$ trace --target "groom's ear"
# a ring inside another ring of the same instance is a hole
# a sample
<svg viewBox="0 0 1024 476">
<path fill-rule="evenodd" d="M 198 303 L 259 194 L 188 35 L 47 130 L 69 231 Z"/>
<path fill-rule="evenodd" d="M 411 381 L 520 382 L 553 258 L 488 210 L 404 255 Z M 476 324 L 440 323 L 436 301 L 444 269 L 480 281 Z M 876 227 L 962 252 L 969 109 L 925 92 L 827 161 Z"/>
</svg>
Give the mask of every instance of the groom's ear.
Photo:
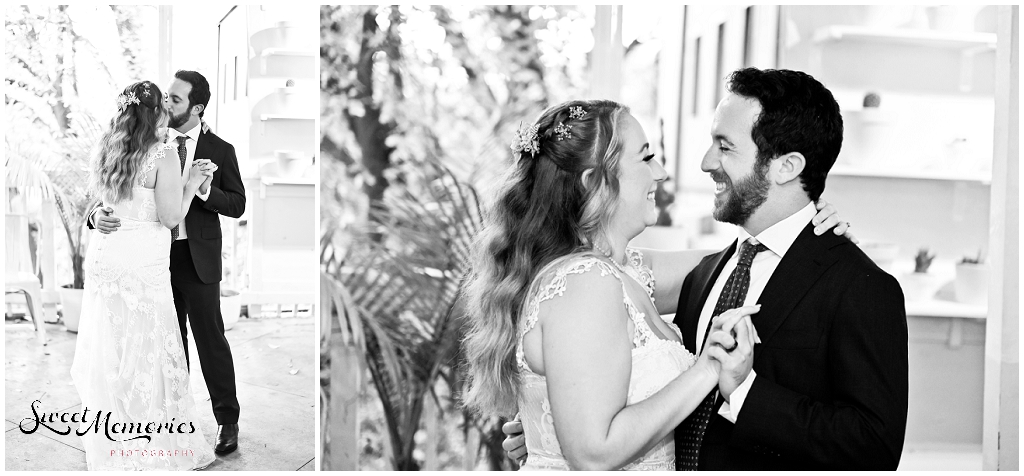
<svg viewBox="0 0 1024 476">
<path fill-rule="evenodd" d="M 779 185 L 783 185 L 799 178 L 806 165 L 806 159 L 800 152 L 792 152 L 782 155 L 773 160 L 774 178 L 774 182 Z"/>
<path fill-rule="evenodd" d="M 196 104 L 192 106 L 192 115 L 198 116 L 201 113 L 205 110 L 205 105 L 200 104 Z"/>
</svg>

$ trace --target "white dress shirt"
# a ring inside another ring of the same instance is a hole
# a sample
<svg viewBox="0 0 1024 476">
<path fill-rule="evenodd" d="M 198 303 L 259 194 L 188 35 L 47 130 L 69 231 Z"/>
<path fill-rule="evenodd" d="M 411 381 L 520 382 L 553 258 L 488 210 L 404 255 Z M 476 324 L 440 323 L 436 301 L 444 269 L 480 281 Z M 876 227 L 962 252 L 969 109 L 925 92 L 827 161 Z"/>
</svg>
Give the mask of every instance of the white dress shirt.
<svg viewBox="0 0 1024 476">
<path fill-rule="evenodd" d="M 182 179 L 186 181 L 194 159 L 197 143 L 201 129 L 201 123 L 184 133 L 179 132 L 172 128 L 168 128 L 166 143 L 175 146 L 175 155 L 178 146 L 177 137 L 184 136 L 188 138 L 185 142 L 186 150 L 186 160 L 182 172 Z M 185 219 L 178 225 L 179 229 L 177 240 L 182 240 L 187 239 L 187 231 L 185 225 Z M 204 195 L 198 190 L 195 195 L 204 201 L 208 199 L 210 191 L 209 187 Z"/>
<path fill-rule="evenodd" d="M 749 286 L 744 303 L 745 307 L 756 303 L 778 265 L 802 230 L 811 220 L 817 212 L 813 202 L 809 202 L 805 207 L 761 232 L 751 241 L 764 244 L 768 249 L 756 255 L 751 265 Z M 738 242 L 737 249 L 726 263 L 714 284 L 703 307 L 698 321 L 696 341 L 699 354 L 704 344 L 703 340 L 704 334 L 718 300 L 727 280 L 737 265 L 740 253 L 740 245 L 752 237 L 743 227 L 738 227 Z M 753 383 L 756 374 L 752 368 L 746 379 L 731 395 L 729 402 L 724 402 L 719 411 L 720 415 L 735 423 L 745 398 Z M 756 322 L 756 314 L 750 317 Z"/>
</svg>

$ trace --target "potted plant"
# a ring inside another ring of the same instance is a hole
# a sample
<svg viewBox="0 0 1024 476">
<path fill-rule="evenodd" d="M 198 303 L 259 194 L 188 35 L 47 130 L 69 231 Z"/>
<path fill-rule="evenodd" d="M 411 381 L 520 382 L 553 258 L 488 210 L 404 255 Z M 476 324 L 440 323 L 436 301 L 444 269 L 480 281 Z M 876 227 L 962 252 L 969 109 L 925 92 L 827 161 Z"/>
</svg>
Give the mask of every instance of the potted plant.
<svg viewBox="0 0 1024 476">
<path fill-rule="evenodd" d="M 62 319 L 68 331 L 77 332 L 85 280 L 84 273 L 85 252 L 88 244 L 86 220 L 99 201 L 89 194 L 87 188 L 89 154 L 93 145 L 98 142 L 101 132 L 99 125 L 88 115 L 79 115 L 65 136 L 45 149 L 28 144 L 18 138 L 9 138 L 6 149 L 8 160 L 5 169 L 5 180 L 10 193 L 30 193 L 34 189 L 41 190 L 43 199 L 52 200 L 63 225 L 71 258 L 72 282 L 61 287 Z"/>
<path fill-rule="evenodd" d="M 85 279 L 83 266 L 89 233 L 85 232 L 85 223 L 96 202 L 87 192 L 89 158 L 92 147 L 97 144 L 103 129 L 94 118 L 110 112 L 87 105 L 79 91 L 88 90 L 90 95 L 110 93 L 111 102 L 118 87 L 111 85 L 105 91 L 103 86 L 83 88 L 82 78 L 97 80 L 115 69 L 104 63 L 116 57 L 99 59 L 99 71 L 95 71 L 97 58 L 93 53 L 94 47 L 69 13 L 66 5 L 44 7 L 28 6 L 8 10 L 7 26 L 10 33 L 6 46 L 8 78 L 12 78 L 5 89 L 7 121 L 5 176 L 9 192 L 24 193 L 44 187 L 43 199 L 53 201 L 60 216 L 69 244 L 73 282 L 62 291 L 62 318 L 69 331 L 76 331 Z M 124 56 L 115 56 L 133 71 L 144 51 L 132 38 L 140 33 L 136 13 L 122 7 L 111 7 L 117 18 L 115 32 L 124 45 Z M 12 155 L 21 164 L 20 171 L 32 169 L 34 180 L 26 180 L 26 175 L 11 172 Z"/>
<path fill-rule="evenodd" d="M 915 257 L 915 267 L 914 272 L 905 274 L 903 282 L 904 293 L 907 301 L 920 301 L 933 299 L 942 284 L 942 278 L 928 271 L 936 255 L 929 253 L 928 248 L 920 248 Z"/>
<path fill-rule="evenodd" d="M 225 330 L 230 330 L 239 320 L 241 312 L 241 297 L 239 292 L 233 289 L 227 288 L 222 288 L 220 293 L 221 295 L 220 306 Z"/>
<path fill-rule="evenodd" d="M 891 165 L 893 160 L 891 156 L 892 144 L 895 139 L 895 128 L 896 118 L 892 110 L 881 107 L 881 95 L 874 92 L 867 92 L 864 97 L 862 103 L 862 109 L 844 112 L 844 117 L 848 117 L 850 139 L 850 165 L 869 168 Z"/>
<path fill-rule="evenodd" d="M 956 300 L 963 303 L 982 305 L 986 303 L 988 298 L 988 266 L 984 263 L 980 249 L 976 256 L 965 256 L 956 266 L 956 274 L 954 285 Z"/>
</svg>

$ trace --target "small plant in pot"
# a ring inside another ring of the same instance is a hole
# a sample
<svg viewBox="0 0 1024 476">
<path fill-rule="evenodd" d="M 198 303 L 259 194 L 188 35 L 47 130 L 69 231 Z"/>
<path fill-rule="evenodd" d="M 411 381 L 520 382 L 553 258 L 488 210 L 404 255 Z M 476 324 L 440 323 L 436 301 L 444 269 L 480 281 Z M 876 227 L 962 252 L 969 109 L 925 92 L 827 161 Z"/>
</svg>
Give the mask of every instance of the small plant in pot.
<svg viewBox="0 0 1024 476">
<path fill-rule="evenodd" d="M 956 277 L 954 283 L 954 288 L 957 301 L 969 304 L 982 305 L 986 303 L 988 298 L 988 267 L 982 257 L 980 249 L 976 256 L 966 256 L 956 265 Z"/>
<path fill-rule="evenodd" d="M 935 257 L 935 254 L 929 254 L 929 250 L 926 248 L 921 248 L 915 257 L 915 268 L 914 273 L 922 274 L 927 273 Z"/>
<path fill-rule="evenodd" d="M 915 256 L 915 267 L 914 272 L 905 274 L 903 282 L 904 293 L 907 301 L 920 301 L 932 299 L 938 291 L 942 284 L 941 278 L 930 272 L 929 270 L 935 258 L 935 254 L 929 252 L 928 248 L 921 248 Z"/>
</svg>

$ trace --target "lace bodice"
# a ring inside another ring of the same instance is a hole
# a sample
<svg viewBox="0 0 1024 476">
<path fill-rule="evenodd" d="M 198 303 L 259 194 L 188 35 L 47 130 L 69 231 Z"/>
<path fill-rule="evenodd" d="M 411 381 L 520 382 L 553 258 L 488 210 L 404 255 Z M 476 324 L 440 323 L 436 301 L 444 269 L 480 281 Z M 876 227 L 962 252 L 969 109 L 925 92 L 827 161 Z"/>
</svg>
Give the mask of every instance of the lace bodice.
<svg viewBox="0 0 1024 476">
<path fill-rule="evenodd" d="M 144 187 L 149 175 L 155 166 L 156 162 L 164 153 L 165 149 L 173 149 L 172 145 L 158 143 L 152 147 L 146 156 L 143 165 L 142 171 L 132 189 L 132 199 L 114 203 L 106 203 L 114 209 L 113 214 L 123 219 L 127 219 L 146 222 L 159 221 L 156 210 L 155 195 L 155 190 Z"/>
<path fill-rule="evenodd" d="M 594 256 L 576 256 L 552 265 L 537 276 L 540 281 L 532 284 L 521 322 L 516 356 L 522 380 L 520 410 L 529 457 L 525 469 L 570 469 L 562 454 L 555 432 L 545 377 L 532 371 L 526 361 L 523 346 L 523 337 L 536 326 L 541 303 L 561 296 L 565 293 L 568 275 L 597 272 L 604 276 L 614 276 L 623 285 L 623 303 L 632 326 L 631 372 L 626 405 L 635 404 L 650 397 L 691 366 L 697 360 L 681 343 L 658 338 L 645 319 L 645 313 L 630 299 L 623 273 L 638 282 L 653 302 L 654 282 L 652 270 L 643 264 L 643 255 L 639 250 L 627 249 L 628 266 L 621 267 Z M 627 465 L 622 469 L 674 470 L 674 444 L 670 434 L 646 454 Z M 669 322 L 669 327 L 681 338 L 680 330 Z"/>
</svg>

